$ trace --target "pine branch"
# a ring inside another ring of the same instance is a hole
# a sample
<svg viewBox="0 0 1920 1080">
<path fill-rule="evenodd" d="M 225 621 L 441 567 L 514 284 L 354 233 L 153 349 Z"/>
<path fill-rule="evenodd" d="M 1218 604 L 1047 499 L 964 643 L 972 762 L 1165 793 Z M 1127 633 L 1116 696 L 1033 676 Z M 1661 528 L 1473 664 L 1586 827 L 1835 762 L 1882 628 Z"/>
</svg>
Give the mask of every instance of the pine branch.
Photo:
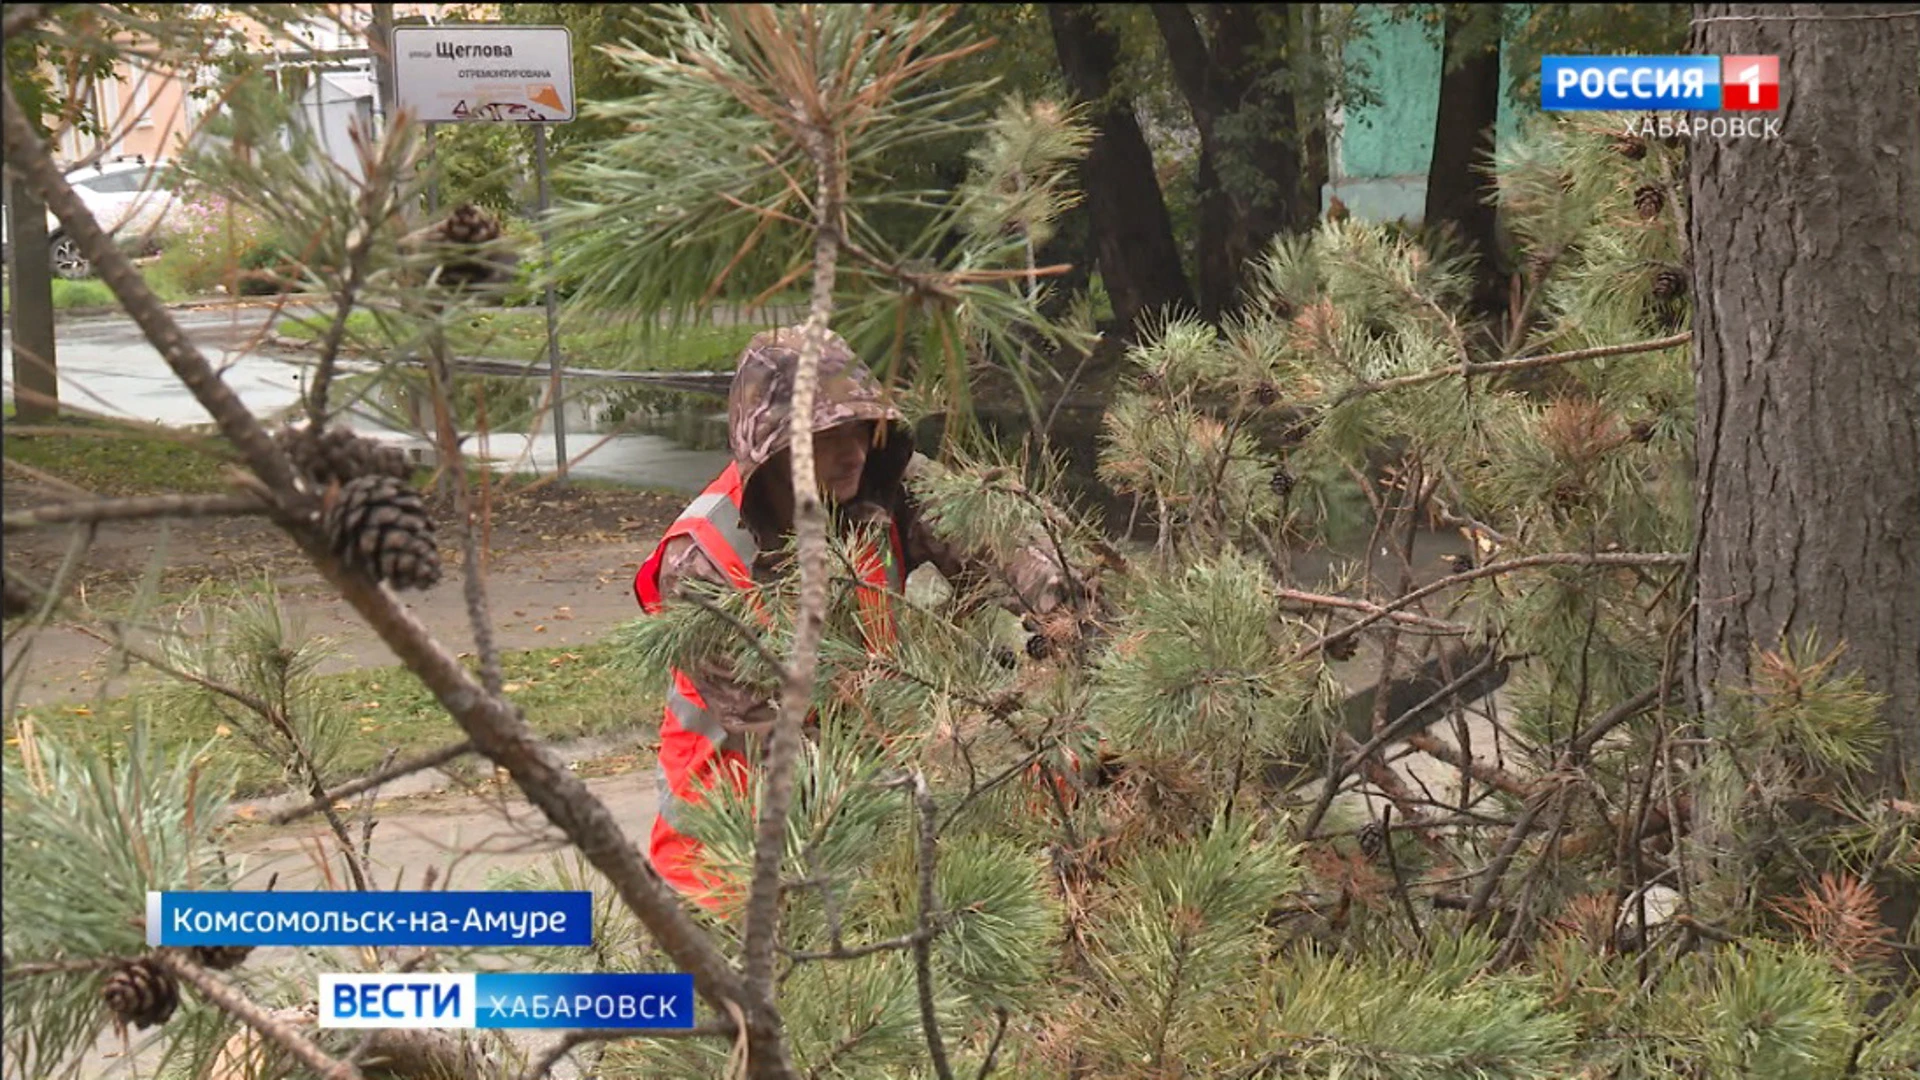
<svg viewBox="0 0 1920 1080">
<path fill-rule="evenodd" d="M 211 678 L 181 669 L 159 657 L 126 641 L 123 634 L 111 639 L 88 627 L 80 626 L 81 633 L 111 646 L 171 677 L 184 681 L 238 704 L 259 716 L 281 735 L 292 754 L 297 770 L 305 780 L 310 793 L 319 797 L 325 790 L 321 773 L 287 717 L 274 705 L 261 697 Z M 320 809 L 338 842 L 357 891 L 368 891 L 371 883 L 344 824 L 329 802 Z M 261 740 L 254 740 L 262 753 L 272 757 L 271 749 Z"/>
<path fill-rule="evenodd" d="M 484 691 L 457 660 L 393 594 L 343 566 L 311 526 L 309 503 L 279 507 L 274 515 L 336 589 L 470 735 L 477 749 L 510 773 L 525 794 L 607 878 L 680 969 L 694 975 L 698 991 L 720 1009 L 729 1001 L 750 1001 L 744 984 L 710 935 L 691 919 L 680 899 L 644 859 L 602 802 L 546 748 L 512 705 Z M 8 166 L 27 181 L 95 265 L 128 314 L 270 490 L 290 502 L 296 489 L 290 462 L 184 333 L 123 253 L 108 238 L 57 169 L 17 102 L 10 83 L 2 84 L 4 145 Z"/>
<path fill-rule="evenodd" d="M 984 1080 L 992 1074 L 997 1062 L 997 1058 L 1009 1021 L 1009 1012 L 1003 1007 L 995 1009 L 996 1021 L 996 1028 L 985 1055 L 973 1080 Z"/>
<path fill-rule="evenodd" d="M 475 750 L 470 739 L 458 742 L 391 765 L 376 772 L 334 788 L 304 804 L 275 813 L 267 819 L 271 824 L 283 825 L 323 810 L 341 800 L 379 787 L 396 779 L 443 765 Z"/>
<path fill-rule="evenodd" d="M 789 459 L 794 497 L 800 588 L 792 659 L 783 672 L 781 702 L 769 748 L 764 799 L 757 822 L 754 864 L 747 903 L 743 969 L 748 988 L 770 1012 L 773 1001 L 775 946 L 779 913 L 779 865 L 784 846 L 802 723 L 810 708 L 827 602 L 827 549 L 825 511 L 820 499 L 812 443 L 812 425 L 820 362 L 833 310 L 833 288 L 844 181 L 838 172 L 839 162 L 829 134 L 815 129 L 807 131 L 807 147 L 819 175 L 813 295 L 795 375 L 790 407 Z"/>
<path fill-rule="evenodd" d="M 1337 758 L 1325 777 L 1322 789 L 1314 807 L 1305 821 L 1300 836 L 1312 839 L 1336 796 L 1342 781 L 1383 746 L 1403 736 L 1410 724 L 1435 705 L 1447 700 L 1496 666 L 1499 661 L 1499 653 L 1490 647 L 1481 660 L 1465 672 L 1441 687 L 1374 733 L 1368 742 L 1343 758 Z"/>
<path fill-rule="evenodd" d="M 1284 587 L 1275 587 L 1275 594 L 1279 599 L 1304 605 L 1356 611 L 1371 614 L 1382 613 L 1384 609 L 1379 605 L 1367 601 L 1338 596 L 1315 593 Z M 1415 613 L 1387 609 L 1384 616 L 1392 621 L 1446 635 L 1465 635 L 1471 629 L 1463 624 L 1450 622 Z"/>
<path fill-rule="evenodd" d="M 466 461 L 454 423 L 450 395 L 452 386 L 444 335 L 438 323 L 433 328 L 428 367 L 440 453 L 448 464 L 463 547 L 463 592 L 479 662 L 482 683 L 489 693 L 499 697 L 503 691 L 502 659 L 494 635 L 467 480 Z"/>
<path fill-rule="evenodd" d="M 56 504 L 6 514 L 0 520 L 0 532 L 8 533 L 46 526 L 79 522 L 95 523 L 138 520 L 161 517 L 196 517 L 263 514 L 273 509 L 252 494 L 224 494 L 202 495 L 168 494 Z"/>
<path fill-rule="evenodd" d="M 1424 384 L 1458 376 L 1465 378 L 1482 375 L 1496 375 L 1594 359 L 1654 352 L 1686 344 L 1691 341 L 1691 331 L 1684 331 L 1667 337 L 1638 342 L 1609 345 L 1518 359 L 1454 365 L 1413 374 L 1357 383 L 1339 392 L 1331 401 L 1317 407 L 1306 417 L 1294 424 L 1284 438 L 1290 438 L 1327 411 L 1372 394 Z"/>
<path fill-rule="evenodd" d="M 1678 553 L 1621 553 L 1556 553 L 1527 556 L 1490 564 L 1465 572 L 1443 577 L 1387 603 L 1350 626 L 1312 641 L 1296 652 L 1293 662 L 1305 660 L 1321 650 L 1328 642 L 1354 633 L 1434 594 L 1455 585 L 1522 569 L 1544 566 L 1684 566 L 1692 557 Z"/>
<path fill-rule="evenodd" d="M 360 1071 L 349 1064 L 332 1058 L 292 1026 L 283 1022 L 199 965 L 170 950 L 158 950 L 152 954 L 152 959 L 195 988 L 205 999 L 279 1045 L 313 1071 L 322 1080 L 363 1080 Z"/>
<path fill-rule="evenodd" d="M 1 978 L 9 982 L 18 979 L 54 974 L 66 974 L 111 969 L 126 963 L 130 958 L 114 956 L 61 961 L 32 962 L 7 965 Z"/>
<path fill-rule="evenodd" d="M 374 220 L 366 212 L 373 203 L 370 190 L 361 203 L 363 214 L 358 226 L 358 236 L 347 252 L 347 274 L 336 299 L 335 313 L 319 345 L 319 353 L 307 400 L 310 421 L 316 429 L 326 425 L 328 393 L 353 308 L 365 278 L 373 246 L 383 222 Z M 369 176 L 367 180 L 370 189 L 390 179 L 384 176 L 376 178 Z"/>
<path fill-rule="evenodd" d="M 1548 803 L 1555 801 L 1556 794 L 1565 790 L 1565 784 L 1556 784 L 1540 791 L 1527 802 L 1495 857 L 1485 870 L 1467 908 L 1468 926 L 1476 925 L 1485 917 L 1489 904 L 1501 878 L 1509 867 L 1531 831 L 1533 823 Z"/>
<path fill-rule="evenodd" d="M 919 927 L 913 947 L 916 979 L 922 1025 L 936 1076 L 941 1080 L 954 1080 L 947 1056 L 936 1013 L 932 981 L 931 946 L 940 912 L 935 886 L 937 847 L 937 811 L 924 774 L 917 771 L 911 776 L 912 794 L 919 820 Z"/>
</svg>

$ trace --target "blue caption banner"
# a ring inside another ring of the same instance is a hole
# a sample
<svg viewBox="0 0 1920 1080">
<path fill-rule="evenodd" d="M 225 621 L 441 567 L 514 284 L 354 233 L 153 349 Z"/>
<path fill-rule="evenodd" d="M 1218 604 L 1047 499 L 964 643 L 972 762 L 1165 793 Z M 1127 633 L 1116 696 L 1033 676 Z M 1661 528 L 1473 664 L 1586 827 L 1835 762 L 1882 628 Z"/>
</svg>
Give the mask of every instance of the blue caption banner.
<svg viewBox="0 0 1920 1080">
<path fill-rule="evenodd" d="M 1541 94 L 1544 111 L 1602 110 L 1662 110 L 1707 111 L 1722 109 L 1721 60 L 1715 56 L 1636 56 L 1614 57 L 1550 55 L 1542 58 Z"/>
<path fill-rule="evenodd" d="M 592 945 L 592 893 L 584 891 L 564 892 L 404 891 L 382 892 L 219 892 L 149 892 L 146 917 L 147 939 L 150 946 L 236 945 L 263 946 L 585 946 Z"/>
<path fill-rule="evenodd" d="M 509 1029 L 550 1028 L 685 1029 L 694 1026 L 694 988 L 691 974 L 511 973 L 412 974 L 404 973 L 330 974 L 319 976 L 319 1026 L 337 1028 L 420 1028 Z"/>
</svg>

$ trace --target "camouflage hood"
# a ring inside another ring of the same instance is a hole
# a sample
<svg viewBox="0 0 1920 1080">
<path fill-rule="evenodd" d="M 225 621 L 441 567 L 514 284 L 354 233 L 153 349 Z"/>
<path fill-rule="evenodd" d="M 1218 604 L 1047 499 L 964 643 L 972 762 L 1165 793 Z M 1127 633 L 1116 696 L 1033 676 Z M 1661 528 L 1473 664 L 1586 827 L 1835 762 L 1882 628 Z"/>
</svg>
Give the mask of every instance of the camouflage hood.
<svg viewBox="0 0 1920 1080">
<path fill-rule="evenodd" d="M 729 395 L 729 444 L 749 500 L 754 501 L 755 480 L 762 468 L 790 448 L 791 401 L 805 327 L 797 325 L 755 335 L 739 359 Z M 881 386 L 840 335 L 828 331 L 819 367 L 819 383 L 813 410 L 812 431 L 819 432 L 848 422 L 875 421 L 881 426 L 880 442 L 870 450 L 862 484 L 864 492 L 885 492 L 898 483 L 912 454 L 912 441 L 902 413 L 885 402 Z"/>
</svg>

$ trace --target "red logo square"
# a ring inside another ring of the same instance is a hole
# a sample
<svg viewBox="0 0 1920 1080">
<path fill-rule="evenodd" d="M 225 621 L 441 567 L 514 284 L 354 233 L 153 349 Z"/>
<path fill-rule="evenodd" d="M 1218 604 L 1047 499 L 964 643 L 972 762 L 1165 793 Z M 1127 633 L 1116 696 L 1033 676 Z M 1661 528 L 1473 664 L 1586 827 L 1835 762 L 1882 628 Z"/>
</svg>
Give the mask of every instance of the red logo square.
<svg viewBox="0 0 1920 1080">
<path fill-rule="evenodd" d="M 1722 61 L 1722 109 L 1729 111 L 1776 111 L 1779 106 L 1779 60 L 1777 56 L 1723 56 Z"/>
</svg>

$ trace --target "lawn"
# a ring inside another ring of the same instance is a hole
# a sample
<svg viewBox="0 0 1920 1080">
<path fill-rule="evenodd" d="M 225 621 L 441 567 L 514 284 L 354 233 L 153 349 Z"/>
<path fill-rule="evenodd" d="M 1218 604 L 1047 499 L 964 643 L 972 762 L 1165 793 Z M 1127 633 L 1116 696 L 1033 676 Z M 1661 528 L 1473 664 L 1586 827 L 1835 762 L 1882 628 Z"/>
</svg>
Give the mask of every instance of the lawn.
<svg viewBox="0 0 1920 1080">
<path fill-rule="evenodd" d="M 729 371 L 746 342 L 761 328 L 758 324 L 657 330 L 649 336 L 639 324 L 591 321 L 563 315 L 560 322 L 559 343 L 564 366 L 607 370 L 664 371 Z M 478 311 L 451 324 L 447 344 L 457 356 L 494 358 L 522 362 L 545 358 L 547 332 L 544 311 L 514 309 Z M 366 352 L 387 341 L 372 313 L 357 310 L 348 320 L 348 346 Z M 308 342 L 319 341 L 329 323 L 325 316 L 312 314 L 285 318 L 275 327 L 282 336 Z"/>
<path fill-rule="evenodd" d="M 118 308 L 118 300 L 106 284 L 94 278 L 71 280 L 56 278 L 52 282 L 52 299 L 56 311 Z M 151 260 L 144 260 L 141 269 L 146 282 L 163 301 L 171 303 L 187 299 L 187 291 Z M 0 310 L 11 312 L 11 283 L 0 287 Z"/>
<path fill-rule="evenodd" d="M 269 759 L 245 738 L 246 715 L 225 718 L 156 706 L 167 697 L 139 691 L 95 705 L 50 705 L 22 710 L 7 721 L 5 753 L 10 766 L 20 764 L 21 723 L 31 718 L 36 732 L 103 753 L 123 744 L 132 729 L 137 707 L 146 707 L 154 738 L 175 753 L 210 743 L 209 766 L 234 772 L 240 794 L 250 796 L 285 791 L 289 782 L 280 762 Z M 631 731 L 650 733 L 659 701 L 645 699 L 633 688 L 633 678 L 611 666 L 612 645 L 597 644 L 506 653 L 503 657 L 504 689 L 542 737 L 559 740 Z M 330 783 L 340 783 L 380 766 L 390 748 L 403 758 L 457 741 L 462 733 L 414 676 L 397 666 L 316 677 L 313 701 L 345 735 L 339 756 L 332 764 Z"/>
<path fill-rule="evenodd" d="M 223 476 L 226 464 L 239 459 L 219 437 L 137 424 L 64 415 L 49 423 L 29 427 L 8 423 L 4 436 L 4 458 L 105 496 L 147 494 L 163 492 L 203 493 L 229 490 Z"/>
</svg>

